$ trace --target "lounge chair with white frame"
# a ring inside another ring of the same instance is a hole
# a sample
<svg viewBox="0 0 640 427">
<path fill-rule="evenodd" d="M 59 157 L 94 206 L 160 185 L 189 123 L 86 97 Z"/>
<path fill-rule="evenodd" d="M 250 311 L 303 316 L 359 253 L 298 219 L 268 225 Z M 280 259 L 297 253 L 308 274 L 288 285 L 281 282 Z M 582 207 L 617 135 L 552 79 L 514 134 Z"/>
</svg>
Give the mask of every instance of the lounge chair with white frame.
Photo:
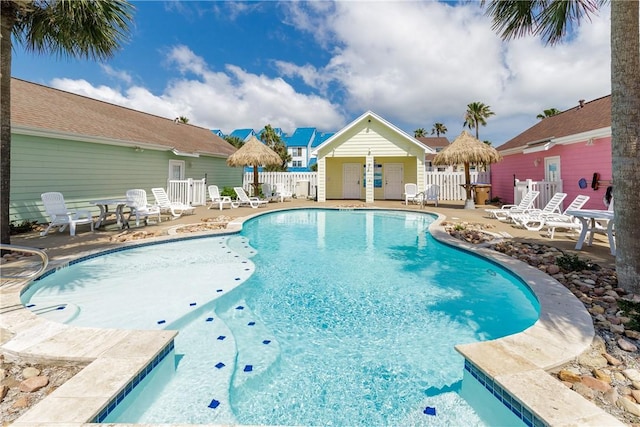
<svg viewBox="0 0 640 427">
<path fill-rule="evenodd" d="M 485 209 L 491 216 L 501 221 L 505 221 L 509 220 L 509 214 L 521 213 L 533 207 L 534 202 L 540 193 L 539 191 L 531 190 L 526 193 L 518 205 L 510 204 L 504 205 L 498 209 Z"/>
<path fill-rule="evenodd" d="M 45 236 L 53 226 L 60 226 L 59 232 L 62 232 L 69 225 L 70 236 L 75 236 L 76 226 L 82 224 L 89 224 L 92 232 L 94 230 L 93 225 L 93 219 L 90 211 L 86 210 L 70 211 L 67 209 L 63 195 L 59 192 L 48 192 L 40 194 L 46 212 L 50 219 L 49 225 L 40 235 Z"/>
<path fill-rule="evenodd" d="M 560 215 L 551 215 L 547 218 L 545 218 L 542 227 L 547 229 L 547 235 L 552 239 L 554 238 L 555 230 L 556 228 L 580 231 L 582 230 L 582 223 L 575 217 L 567 214 L 568 211 L 581 209 L 584 204 L 589 200 L 590 196 L 577 196 L 569 207 Z"/>
<path fill-rule="evenodd" d="M 208 191 L 210 199 L 210 203 L 207 209 L 210 209 L 216 206 L 221 210 L 223 210 L 224 206 L 227 205 L 231 208 L 235 208 L 239 205 L 232 201 L 231 196 L 221 196 L 219 189 L 217 185 L 208 185 Z"/>
<path fill-rule="evenodd" d="M 574 228 L 571 223 L 579 225 L 577 220 L 576 222 L 570 215 L 567 215 L 567 211 L 571 210 L 580 209 L 586 204 L 590 197 L 585 195 L 578 195 L 564 211 L 560 213 L 552 212 L 535 212 L 522 214 L 514 217 L 514 222 L 515 222 L 530 231 L 538 231 L 545 227 L 546 222 L 556 221 L 556 223 L 561 221 L 569 224 L 569 228 Z"/>
<path fill-rule="evenodd" d="M 146 191 L 143 189 L 131 189 L 126 191 L 127 206 L 131 209 L 127 219 L 127 226 L 128 228 L 129 220 L 133 214 L 136 218 L 136 226 L 140 225 L 140 219 L 144 218 L 147 225 L 148 221 L 148 217 L 157 215 L 157 220 L 159 224 L 161 221 L 161 211 L 159 205 L 152 205 L 148 203 Z"/>
<path fill-rule="evenodd" d="M 187 213 L 195 214 L 195 207 L 185 204 L 181 202 L 172 202 L 169 198 L 168 194 L 164 188 L 152 188 L 151 190 L 154 196 L 157 205 L 163 213 L 169 213 L 175 218 L 179 218 L 183 214 Z"/>
<path fill-rule="evenodd" d="M 421 202 L 422 206 L 426 205 L 430 201 L 434 201 L 436 207 L 438 206 L 438 202 L 440 191 L 439 185 L 433 184 L 427 184 L 424 191 L 420 192 L 417 196 L 417 199 Z"/>
<path fill-rule="evenodd" d="M 561 205 L 567 195 L 566 193 L 557 192 L 553 196 L 542 209 L 531 208 L 533 209 L 527 209 L 520 213 L 511 213 L 507 214 L 510 220 L 517 224 L 524 226 L 523 222 L 540 217 L 544 217 L 545 215 L 558 214 L 562 214 Z"/>
<path fill-rule="evenodd" d="M 250 197 L 246 194 L 245 190 L 241 187 L 234 187 L 234 191 L 236 192 L 237 198 L 237 202 L 240 206 L 244 205 L 246 206 L 250 206 L 253 208 L 257 208 L 262 206 L 266 206 L 269 200 L 260 199 L 257 197 Z"/>
</svg>

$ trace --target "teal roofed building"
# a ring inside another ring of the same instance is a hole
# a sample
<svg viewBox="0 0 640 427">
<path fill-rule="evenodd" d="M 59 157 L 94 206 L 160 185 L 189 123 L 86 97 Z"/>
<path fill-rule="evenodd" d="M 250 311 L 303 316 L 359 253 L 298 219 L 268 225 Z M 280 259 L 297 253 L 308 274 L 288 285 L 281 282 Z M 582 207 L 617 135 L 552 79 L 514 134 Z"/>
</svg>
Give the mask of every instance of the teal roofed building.
<svg viewBox="0 0 640 427">
<path fill-rule="evenodd" d="M 247 128 L 249 129 L 236 129 L 231 132 L 228 136 L 237 137 L 241 139 L 242 141 L 246 142 L 251 136 L 256 135 L 256 133 L 253 129 Z"/>
</svg>

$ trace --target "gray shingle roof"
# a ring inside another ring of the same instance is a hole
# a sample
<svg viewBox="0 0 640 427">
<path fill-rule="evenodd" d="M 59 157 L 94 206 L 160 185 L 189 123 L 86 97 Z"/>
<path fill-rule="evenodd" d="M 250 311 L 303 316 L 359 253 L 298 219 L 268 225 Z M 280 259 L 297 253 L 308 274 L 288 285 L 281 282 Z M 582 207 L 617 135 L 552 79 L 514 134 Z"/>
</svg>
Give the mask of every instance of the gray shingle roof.
<svg viewBox="0 0 640 427">
<path fill-rule="evenodd" d="M 208 129 L 188 124 L 177 123 L 172 120 L 56 89 L 18 79 L 12 77 L 11 86 L 11 117 L 12 125 L 35 129 L 73 134 L 80 136 L 102 138 L 126 143 L 159 145 L 182 152 L 227 157 L 236 151 L 234 147 Z"/>
</svg>

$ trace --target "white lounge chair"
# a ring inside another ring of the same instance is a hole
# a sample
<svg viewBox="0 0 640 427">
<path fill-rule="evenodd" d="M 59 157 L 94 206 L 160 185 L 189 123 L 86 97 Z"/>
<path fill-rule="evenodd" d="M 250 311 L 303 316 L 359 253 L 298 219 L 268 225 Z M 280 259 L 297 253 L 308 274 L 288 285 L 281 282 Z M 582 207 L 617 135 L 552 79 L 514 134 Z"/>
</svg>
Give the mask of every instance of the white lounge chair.
<svg viewBox="0 0 640 427">
<path fill-rule="evenodd" d="M 261 187 L 262 194 L 265 199 L 269 201 L 274 201 L 278 199 L 275 187 L 268 183 L 263 183 Z"/>
<path fill-rule="evenodd" d="M 161 222 L 161 211 L 159 206 L 155 205 L 151 205 L 148 203 L 146 191 L 142 189 L 131 189 L 126 191 L 127 206 L 131 209 L 127 219 L 127 223 L 126 226 L 129 227 L 128 221 L 134 214 L 136 218 L 136 226 L 140 225 L 140 219 L 144 218 L 147 225 L 149 216 L 157 215 L 157 219 L 158 223 Z"/>
<path fill-rule="evenodd" d="M 207 209 L 210 209 L 216 206 L 221 210 L 223 210 L 224 206 L 227 205 L 231 208 L 239 207 L 238 205 L 232 201 L 231 197 L 227 196 L 221 196 L 219 189 L 217 185 L 208 185 L 208 191 L 210 199 L 210 203 Z"/>
<path fill-rule="evenodd" d="M 423 206 L 429 201 L 434 201 L 437 208 L 438 204 L 438 200 L 440 191 L 439 185 L 433 184 L 427 184 L 427 185 L 424 191 L 420 193 L 416 196 L 417 198 Z"/>
<path fill-rule="evenodd" d="M 555 212 L 547 213 L 540 212 L 531 214 L 523 214 L 514 218 L 514 221 L 525 228 L 530 231 L 538 231 L 545 227 L 546 223 L 554 221 L 556 223 L 562 222 L 568 224 L 568 228 L 574 228 L 580 224 L 566 212 L 570 210 L 581 209 L 591 197 L 584 195 L 578 195 L 564 211 L 559 214 Z M 553 231 L 551 228 L 551 236 L 553 236 Z"/>
<path fill-rule="evenodd" d="M 234 191 L 236 192 L 237 198 L 237 202 L 240 206 L 244 205 L 246 206 L 250 206 L 253 208 L 257 208 L 262 206 L 266 206 L 269 200 L 260 199 L 257 197 L 250 197 L 246 194 L 245 190 L 241 187 L 234 187 Z"/>
<path fill-rule="evenodd" d="M 171 202 L 164 188 L 152 188 L 151 190 L 154 196 L 157 205 L 160 209 L 162 213 L 169 213 L 175 218 L 179 218 L 183 214 L 195 213 L 195 207 L 179 202 Z"/>
<path fill-rule="evenodd" d="M 508 213 L 507 215 L 515 224 L 524 225 L 523 222 L 528 222 L 536 218 L 546 216 L 544 215 L 558 214 L 562 213 L 561 209 L 561 205 L 567 195 L 566 193 L 557 192 L 553 196 L 542 209 L 527 209 L 520 213 Z"/>
<path fill-rule="evenodd" d="M 91 213 L 87 210 L 69 211 L 66 206 L 62 193 L 58 192 L 48 192 L 40 194 L 46 212 L 50 219 L 49 225 L 40 235 L 45 236 L 53 226 L 60 226 L 59 232 L 62 232 L 69 225 L 70 236 L 75 236 L 76 226 L 83 224 L 89 224 L 92 232 L 94 230 L 93 225 L 93 219 Z"/>
<path fill-rule="evenodd" d="M 421 203 L 421 200 L 419 200 L 418 195 L 419 193 L 417 184 L 413 183 L 407 183 L 404 185 L 405 205 L 408 205 L 409 201 L 411 201 L 415 203 L 417 202 Z"/>
<path fill-rule="evenodd" d="M 280 198 L 280 201 L 283 202 L 287 199 L 291 200 L 293 197 L 293 195 L 291 191 L 285 188 L 285 185 L 282 183 L 276 183 L 275 186 L 275 193 L 276 197 Z"/>
<path fill-rule="evenodd" d="M 509 219 L 509 214 L 520 213 L 524 212 L 524 211 L 533 207 L 534 202 L 539 195 L 539 191 L 530 190 L 522 199 L 518 205 L 512 204 L 503 205 L 500 209 L 485 209 L 491 216 L 499 220 L 504 221 Z"/>
<path fill-rule="evenodd" d="M 582 222 L 573 216 L 567 214 L 568 211 L 581 209 L 584 204 L 589 200 L 590 196 L 578 196 L 566 210 L 560 215 L 551 215 L 547 218 L 544 219 L 544 223 L 542 227 L 547 229 L 547 234 L 552 240 L 554 237 L 556 227 L 557 228 L 568 230 L 582 231 Z"/>
</svg>

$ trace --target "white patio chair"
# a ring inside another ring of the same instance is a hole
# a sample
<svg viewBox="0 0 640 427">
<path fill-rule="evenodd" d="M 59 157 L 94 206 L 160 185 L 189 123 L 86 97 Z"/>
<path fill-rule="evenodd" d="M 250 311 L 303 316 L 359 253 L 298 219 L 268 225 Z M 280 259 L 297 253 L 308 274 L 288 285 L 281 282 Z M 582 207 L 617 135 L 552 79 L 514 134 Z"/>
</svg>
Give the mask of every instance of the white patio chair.
<svg viewBox="0 0 640 427">
<path fill-rule="evenodd" d="M 557 192 L 553 196 L 542 209 L 538 209 L 534 208 L 530 209 L 526 209 L 520 213 L 508 213 L 507 217 L 515 223 L 519 225 L 524 225 L 523 222 L 528 222 L 547 215 L 556 214 L 562 214 L 561 205 L 567 195 L 566 193 Z"/>
<path fill-rule="evenodd" d="M 292 200 L 293 196 L 292 192 L 290 190 L 286 189 L 284 184 L 282 183 L 276 183 L 275 186 L 275 193 L 276 197 L 279 197 L 281 202 L 283 202 L 287 199 Z"/>
<path fill-rule="evenodd" d="M 531 190 L 522 198 L 519 204 L 507 204 L 498 209 L 485 209 L 492 217 L 502 221 L 505 221 L 509 219 L 508 214 L 521 213 L 528 209 L 531 209 L 536 199 L 539 195 L 539 191 Z"/>
<path fill-rule="evenodd" d="M 94 230 L 93 223 L 93 219 L 91 213 L 87 210 L 69 211 L 66 206 L 62 193 L 58 192 L 48 192 L 40 194 L 46 213 L 50 219 L 49 226 L 39 235 L 45 236 L 53 226 L 60 226 L 59 232 L 62 232 L 69 225 L 70 236 L 75 236 L 77 225 L 85 224 L 89 224 L 92 232 Z"/>
<path fill-rule="evenodd" d="M 417 202 L 421 202 L 418 197 L 419 191 L 418 193 L 418 188 L 417 184 L 413 183 L 407 183 L 404 185 L 405 205 L 408 205 L 409 201 L 411 201 L 415 203 Z"/>
<path fill-rule="evenodd" d="M 567 224 L 569 228 L 579 228 L 579 221 L 566 213 L 570 210 L 581 209 L 591 197 L 584 195 L 578 195 L 564 211 L 559 214 L 554 212 L 548 213 L 541 213 L 528 215 L 524 213 L 521 217 L 513 218 L 517 223 L 530 231 L 538 231 L 546 226 L 550 231 L 551 238 L 553 238 L 554 230 L 555 227 L 550 227 L 546 224 L 553 222 L 557 224 L 561 222 Z"/>
<path fill-rule="evenodd" d="M 278 198 L 275 187 L 268 183 L 262 183 L 261 188 L 262 194 L 265 199 L 271 201 L 277 200 Z"/>
<path fill-rule="evenodd" d="M 427 184 L 425 190 L 417 195 L 417 198 L 423 206 L 429 201 L 434 201 L 437 208 L 438 202 L 439 197 L 440 189 L 439 185 L 433 184 Z"/>
<path fill-rule="evenodd" d="M 210 203 L 208 209 L 214 208 L 213 207 L 218 205 L 219 210 L 223 210 L 223 206 L 227 205 L 231 208 L 235 208 L 239 206 L 236 203 L 232 201 L 231 197 L 227 196 L 221 196 L 217 185 L 208 185 L 208 191 L 210 199 Z"/>
<path fill-rule="evenodd" d="M 151 205 L 148 203 L 146 191 L 142 189 L 131 189 L 126 191 L 127 206 L 131 209 L 128 216 L 126 226 L 129 226 L 128 222 L 132 215 L 135 215 L 136 219 L 136 226 L 140 225 L 140 219 L 145 218 L 145 224 L 148 224 L 148 217 L 157 215 L 157 220 L 159 224 L 161 221 L 161 211 L 159 206 L 155 205 Z"/>
<path fill-rule="evenodd" d="M 164 188 L 152 188 L 151 190 L 154 196 L 157 205 L 160 209 L 162 213 L 169 213 L 175 218 L 179 218 L 183 214 L 195 213 L 195 207 L 185 204 L 181 202 L 174 202 L 169 199 L 169 197 Z"/>
<path fill-rule="evenodd" d="M 240 206 L 244 205 L 247 206 L 251 206 L 252 208 L 265 207 L 269 200 L 260 199 L 257 197 L 250 197 L 246 194 L 245 190 L 241 187 L 234 187 L 234 191 L 236 192 L 237 198 L 237 202 Z"/>
</svg>

